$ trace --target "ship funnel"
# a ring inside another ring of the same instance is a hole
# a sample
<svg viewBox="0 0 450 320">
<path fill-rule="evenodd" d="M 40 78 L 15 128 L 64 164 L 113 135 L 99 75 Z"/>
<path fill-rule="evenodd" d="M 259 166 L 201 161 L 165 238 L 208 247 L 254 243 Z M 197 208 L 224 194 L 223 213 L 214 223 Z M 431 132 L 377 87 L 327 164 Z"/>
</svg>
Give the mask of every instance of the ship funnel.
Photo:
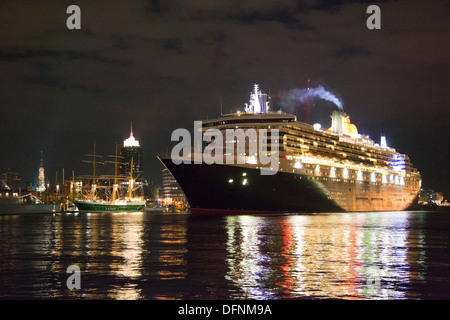
<svg viewBox="0 0 450 320">
<path fill-rule="evenodd" d="M 334 133 L 339 134 L 346 134 L 351 136 L 355 136 L 358 134 L 357 129 L 355 125 L 350 123 L 350 119 L 345 112 L 334 110 L 331 115 L 332 121 L 331 131 Z"/>
<path fill-rule="evenodd" d="M 332 131 L 333 133 L 342 134 L 343 132 L 343 123 L 342 119 L 345 115 L 345 113 L 341 112 L 334 110 L 336 111 L 333 111 L 331 116 L 332 120 Z"/>
</svg>

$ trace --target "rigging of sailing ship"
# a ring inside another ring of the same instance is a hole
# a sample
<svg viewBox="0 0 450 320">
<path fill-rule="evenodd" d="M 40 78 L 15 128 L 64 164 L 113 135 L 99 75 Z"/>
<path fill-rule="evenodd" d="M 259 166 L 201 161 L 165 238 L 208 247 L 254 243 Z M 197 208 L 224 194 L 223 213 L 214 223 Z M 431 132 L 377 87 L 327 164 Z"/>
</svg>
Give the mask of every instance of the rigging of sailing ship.
<svg viewBox="0 0 450 320">
<path fill-rule="evenodd" d="M 131 158 L 131 168 L 129 178 L 127 181 L 123 181 L 122 176 L 118 177 L 118 166 L 119 164 L 118 159 L 122 157 L 118 155 L 116 144 L 116 151 L 114 156 L 109 156 L 114 158 L 114 161 L 104 161 L 107 163 L 114 163 L 114 172 L 113 185 L 110 184 L 111 176 L 97 177 L 95 168 L 99 162 L 95 159 L 101 156 L 95 155 L 95 144 L 94 146 L 94 154 L 88 156 L 92 156 L 93 172 L 92 181 L 90 190 L 82 196 L 82 198 L 74 201 L 74 202 L 80 211 L 103 211 L 142 211 L 145 205 L 145 200 L 141 193 L 137 194 L 142 187 L 142 185 L 135 185 L 136 180 L 133 176 L 133 158 Z M 108 181 L 107 185 L 98 185 L 96 180 L 101 180 Z M 88 162 L 92 161 L 84 161 Z"/>
</svg>

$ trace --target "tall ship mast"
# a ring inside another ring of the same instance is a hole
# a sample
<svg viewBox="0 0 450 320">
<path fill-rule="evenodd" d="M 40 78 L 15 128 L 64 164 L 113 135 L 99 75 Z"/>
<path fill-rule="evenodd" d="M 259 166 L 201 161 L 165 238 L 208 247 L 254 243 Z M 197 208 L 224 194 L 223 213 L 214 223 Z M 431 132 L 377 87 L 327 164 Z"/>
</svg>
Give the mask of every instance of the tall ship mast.
<svg viewBox="0 0 450 320">
<path fill-rule="evenodd" d="M 118 164 L 124 164 L 118 162 L 119 158 L 117 145 L 115 156 L 109 156 L 114 158 L 114 161 L 106 161 L 109 162 L 114 163 L 114 176 L 113 178 L 109 176 L 103 177 L 103 180 L 113 181 L 113 185 L 107 185 L 103 186 L 97 185 L 97 180 L 102 179 L 102 177 L 95 177 L 97 159 L 99 156 L 95 154 L 95 144 L 94 146 L 94 155 L 88 155 L 92 157 L 93 169 L 93 175 L 91 187 L 85 193 L 82 198 L 73 201 L 80 211 L 100 212 L 109 211 L 143 211 L 145 204 L 145 200 L 143 196 L 135 193 L 141 190 L 141 185 L 135 186 L 135 178 L 133 175 L 133 158 L 131 158 L 131 169 L 129 177 L 118 176 Z"/>
<path fill-rule="evenodd" d="M 395 211 L 406 210 L 415 204 L 421 185 L 421 176 L 406 154 L 402 154 L 386 144 L 386 139 L 383 135 L 379 144 L 368 137 L 360 134 L 346 113 L 336 110 L 332 112 L 330 128 L 326 129 L 298 121 L 295 115 L 270 110 L 268 96 L 255 85 L 243 112 L 221 116 L 216 119 L 202 121 L 201 128 L 202 135 L 206 137 L 210 128 L 223 135 L 207 141 L 205 151 L 219 140 L 223 140 L 223 161 L 206 161 L 202 151 L 194 147 L 189 154 L 159 156 L 160 160 L 176 179 L 188 199 L 192 214 L 224 214 L 334 212 Z M 241 128 L 244 134 L 239 137 L 227 134 Z M 256 150 L 249 147 L 250 143 L 243 143 L 257 140 L 259 144 Z M 269 164 L 262 156 L 276 157 L 277 161 Z M 270 136 L 276 129 L 277 137 Z"/>
</svg>

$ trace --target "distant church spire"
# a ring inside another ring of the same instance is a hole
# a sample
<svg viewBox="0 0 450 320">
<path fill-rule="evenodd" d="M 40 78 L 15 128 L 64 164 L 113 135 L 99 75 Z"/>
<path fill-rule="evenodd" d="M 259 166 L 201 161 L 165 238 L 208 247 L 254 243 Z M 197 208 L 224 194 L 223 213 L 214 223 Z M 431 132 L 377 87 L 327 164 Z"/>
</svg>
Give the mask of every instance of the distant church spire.
<svg viewBox="0 0 450 320">
<path fill-rule="evenodd" d="M 38 182 L 37 186 L 36 191 L 40 192 L 44 192 L 46 190 L 45 183 L 45 176 L 43 162 L 43 151 L 41 151 L 40 167 L 39 168 Z"/>
</svg>

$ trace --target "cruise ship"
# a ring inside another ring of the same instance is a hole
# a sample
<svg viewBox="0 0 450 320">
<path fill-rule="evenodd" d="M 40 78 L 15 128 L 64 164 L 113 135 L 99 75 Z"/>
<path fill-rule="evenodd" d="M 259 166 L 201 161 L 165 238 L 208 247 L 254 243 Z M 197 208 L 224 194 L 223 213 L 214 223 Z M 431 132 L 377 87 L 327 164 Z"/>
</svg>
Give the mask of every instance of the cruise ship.
<svg viewBox="0 0 450 320">
<path fill-rule="evenodd" d="M 340 110 L 332 111 L 330 128 L 297 121 L 296 115 L 271 111 L 268 96 L 255 85 L 244 111 L 201 122 L 200 131 L 205 147 L 196 145 L 190 149 L 159 156 L 160 160 L 175 178 L 186 195 L 192 214 L 252 214 L 338 212 L 395 211 L 407 210 L 416 203 L 421 184 L 421 176 L 406 154 L 401 154 L 387 144 L 383 135 L 378 144 L 367 136 L 360 134 L 348 115 Z M 215 148 L 208 159 L 204 154 L 213 144 Z M 257 151 L 250 146 L 252 141 L 258 143 Z M 267 162 L 267 157 L 276 157 L 276 161 Z M 241 129 L 244 134 L 232 136 Z M 218 141 L 223 141 L 223 149 L 219 147 Z M 218 131 L 223 137 L 217 136 Z M 215 156 L 212 162 L 211 155 Z"/>
</svg>

